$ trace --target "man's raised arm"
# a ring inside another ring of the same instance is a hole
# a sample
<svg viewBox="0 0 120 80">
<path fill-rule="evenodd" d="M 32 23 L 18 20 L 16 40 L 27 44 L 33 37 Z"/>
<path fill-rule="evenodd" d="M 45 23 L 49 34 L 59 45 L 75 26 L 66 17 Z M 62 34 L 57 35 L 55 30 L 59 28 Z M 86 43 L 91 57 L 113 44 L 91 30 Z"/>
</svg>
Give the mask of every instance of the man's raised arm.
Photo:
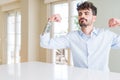
<svg viewBox="0 0 120 80">
<path fill-rule="evenodd" d="M 60 15 L 58 14 L 54 14 L 56 15 L 52 15 L 49 19 L 48 17 L 48 22 L 44 29 L 42 33 L 42 35 L 46 33 L 49 33 L 51 29 L 52 23 L 53 22 L 61 22 L 61 18 L 62 19 Z"/>
</svg>

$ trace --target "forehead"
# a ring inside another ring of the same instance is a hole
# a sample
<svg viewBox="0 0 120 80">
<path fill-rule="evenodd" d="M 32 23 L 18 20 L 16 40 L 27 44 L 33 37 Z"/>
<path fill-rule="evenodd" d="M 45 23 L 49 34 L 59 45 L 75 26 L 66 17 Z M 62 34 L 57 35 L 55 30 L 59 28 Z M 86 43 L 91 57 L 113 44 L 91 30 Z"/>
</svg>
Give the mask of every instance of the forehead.
<svg viewBox="0 0 120 80">
<path fill-rule="evenodd" d="M 81 9 L 77 12 L 79 13 L 83 12 L 87 12 L 92 13 L 92 10 L 90 9 Z"/>
</svg>

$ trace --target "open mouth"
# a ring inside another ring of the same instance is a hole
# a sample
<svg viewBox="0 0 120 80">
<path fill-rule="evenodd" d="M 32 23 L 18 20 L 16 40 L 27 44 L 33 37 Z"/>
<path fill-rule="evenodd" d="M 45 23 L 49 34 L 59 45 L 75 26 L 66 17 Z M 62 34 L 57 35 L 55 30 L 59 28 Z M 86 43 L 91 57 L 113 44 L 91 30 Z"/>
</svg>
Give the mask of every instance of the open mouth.
<svg viewBox="0 0 120 80">
<path fill-rule="evenodd" d="M 87 24 L 86 26 L 87 19 L 83 18 L 82 17 L 79 21 L 79 23 L 81 27 L 85 26 L 86 28 Z"/>
<path fill-rule="evenodd" d="M 81 20 L 78 22 L 83 23 L 87 20 L 85 19 L 79 19 Z"/>
<path fill-rule="evenodd" d="M 81 20 L 80 23 L 84 23 L 84 20 Z"/>
</svg>

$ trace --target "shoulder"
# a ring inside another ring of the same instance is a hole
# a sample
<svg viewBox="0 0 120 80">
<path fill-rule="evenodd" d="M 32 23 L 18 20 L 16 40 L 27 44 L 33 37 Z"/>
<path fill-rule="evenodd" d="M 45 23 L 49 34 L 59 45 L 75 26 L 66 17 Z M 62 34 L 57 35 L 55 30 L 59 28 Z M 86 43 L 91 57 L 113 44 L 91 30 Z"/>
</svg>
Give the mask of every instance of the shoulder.
<svg viewBox="0 0 120 80">
<path fill-rule="evenodd" d="M 114 33 L 108 28 L 96 28 L 96 31 L 99 33 L 108 33 L 106 32 L 110 33 L 108 32 L 112 33 L 110 32 Z"/>
<path fill-rule="evenodd" d="M 116 33 L 110 30 L 112 29 L 109 28 L 96 28 L 96 30 L 98 34 L 102 34 L 108 36 L 112 36 L 116 35 Z"/>
</svg>

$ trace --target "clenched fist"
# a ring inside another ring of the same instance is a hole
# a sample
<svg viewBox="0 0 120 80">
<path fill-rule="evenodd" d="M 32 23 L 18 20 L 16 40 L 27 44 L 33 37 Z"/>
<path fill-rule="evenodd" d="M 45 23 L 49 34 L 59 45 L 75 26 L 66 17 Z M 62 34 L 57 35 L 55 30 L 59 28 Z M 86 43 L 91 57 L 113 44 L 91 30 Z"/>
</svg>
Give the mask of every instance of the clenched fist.
<svg viewBox="0 0 120 80">
<path fill-rule="evenodd" d="M 111 27 L 120 26 L 120 20 L 115 18 L 111 18 L 111 20 L 110 18 L 108 23 L 109 27 Z"/>
<path fill-rule="evenodd" d="M 62 19 L 60 15 L 59 14 L 56 14 L 52 15 L 49 19 L 48 17 L 48 21 L 53 22 L 61 22 Z"/>
</svg>

